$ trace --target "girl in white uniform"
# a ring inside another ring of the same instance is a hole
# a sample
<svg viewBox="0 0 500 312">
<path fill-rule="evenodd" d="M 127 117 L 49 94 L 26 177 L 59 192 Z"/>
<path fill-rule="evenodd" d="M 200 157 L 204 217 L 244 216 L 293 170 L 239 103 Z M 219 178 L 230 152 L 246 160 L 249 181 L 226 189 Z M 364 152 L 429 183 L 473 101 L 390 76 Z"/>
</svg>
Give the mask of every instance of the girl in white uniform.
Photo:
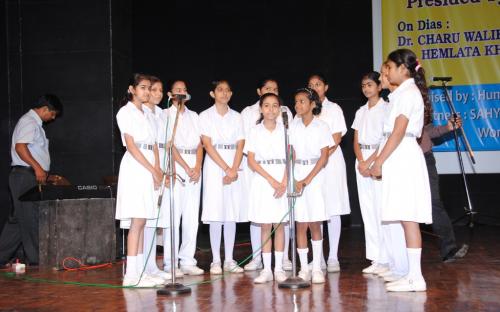
<svg viewBox="0 0 500 312">
<path fill-rule="evenodd" d="M 243 157 L 244 137 L 241 115 L 228 106 L 232 93 L 229 83 L 223 80 L 213 82 L 213 90 L 209 93 L 215 102 L 213 106 L 202 112 L 199 117 L 202 142 L 207 154 L 203 169 L 203 199 L 202 222 L 210 224 L 210 239 L 213 258 L 210 270 L 210 274 L 222 274 L 220 251 L 222 229 L 224 225 L 224 235 L 225 253 L 224 270 L 233 273 L 242 273 L 243 269 L 239 267 L 233 258 L 233 253 L 236 230 L 236 222 L 248 222 L 248 216 L 246 197 L 244 191 L 243 180 L 239 175 L 240 165 Z"/>
<path fill-rule="evenodd" d="M 175 263 L 180 260 L 180 273 L 191 275 L 201 275 L 204 271 L 196 265 L 197 263 L 194 257 L 196 249 L 196 243 L 198 228 L 198 223 L 201 185 L 201 165 L 203 157 L 203 151 L 200 139 L 199 120 L 197 113 L 188 109 L 182 99 L 182 105 L 179 114 L 176 132 L 174 142 L 175 149 L 173 150 L 174 154 L 176 173 L 186 182 L 182 183 L 178 182 L 174 185 L 175 227 L 175 249 L 178 253 Z M 174 82 L 168 95 L 172 98 L 173 105 L 165 111 L 169 118 L 172 129 L 179 106 L 179 101 L 176 96 L 181 95 L 187 95 L 187 88 L 185 82 L 179 80 Z M 170 249 L 170 230 L 164 232 L 164 248 Z M 167 253 L 168 257 L 164 259 L 165 266 L 170 270 L 171 263 L 170 254 Z M 179 228 L 182 217 L 182 243 L 179 249 Z"/>
<path fill-rule="evenodd" d="M 287 182 L 286 173 L 286 163 L 284 129 L 284 125 L 276 120 L 281 113 L 282 100 L 275 93 L 265 93 L 260 100 L 261 118 L 257 121 L 257 125 L 251 129 L 245 143 L 245 149 L 248 154 L 248 166 L 255 171 L 249 187 L 249 220 L 260 225 L 262 230 L 261 234 L 262 256 L 264 264 L 264 268 L 258 277 L 254 279 L 254 283 L 265 283 L 273 280 L 273 274 L 271 268 L 271 257 L 272 241 L 268 240 L 274 225 L 275 263 L 274 277 L 279 283 L 287 279 L 282 267 L 284 243 L 284 229 L 280 222 L 288 220 L 288 216 L 284 219 L 288 209 L 287 199 L 285 195 Z"/>
<path fill-rule="evenodd" d="M 311 244 L 313 249 L 312 278 L 312 283 L 324 283 L 325 279 L 321 269 L 322 243 L 321 222 L 328 220 L 328 212 L 324 193 L 325 173 L 323 169 L 327 162 L 329 148 L 334 144 L 326 123 L 315 117 L 320 114 L 322 107 L 317 93 L 310 88 L 296 90 L 295 97 L 295 108 L 297 116 L 290 126 L 290 143 L 293 148 L 295 155 L 294 177 L 296 181 L 296 193 L 303 193 L 295 200 L 295 219 L 297 223 L 297 251 L 300 259 L 301 269 L 298 276 L 307 281 L 311 279 L 307 258 L 308 251 L 307 236 L 307 229 L 311 229 Z"/>
<path fill-rule="evenodd" d="M 250 227 L 250 234 L 253 258 L 249 263 L 244 266 L 244 271 L 253 271 L 258 269 L 262 269 L 262 264 L 260 252 L 258 252 L 261 245 L 261 229 L 258 224 L 251 222 Z M 240 113 L 243 121 L 245 136 L 247 138 L 250 132 L 251 128 L 255 127 L 257 121 L 260 117 L 261 113 L 260 104 L 258 100 L 255 104 L 248 106 Z M 257 89 L 257 93 L 259 97 L 267 93 L 272 93 L 278 95 L 279 90 L 277 81 L 272 78 L 266 78 L 260 82 Z M 283 270 L 292 270 L 292 265 L 288 255 L 289 241 L 289 231 L 288 224 L 284 224 L 285 234 L 285 245 L 283 253 Z M 243 173 L 247 187 L 250 185 L 253 173 L 247 164 L 247 158 L 245 154 L 242 161 Z M 289 122 L 293 119 L 292 111 L 286 106 L 281 106 L 286 109 Z M 278 122 L 282 123 L 282 114 L 280 113 L 277 118 Z"/>
<path fill-rule="evenodd" d="M 161 278 L 168 282 L 171 278 L 170 274 L 159 269 L 156 262 L 156 253 L 157 237 L 156 232 L 157 228 L 165 229 L 169 227 L 169 209 L 170 211 L 169 202 L 169 179 L 165 179 L 165 183 L 160 211 L 157 219 L 146 220 L 144 234 L 144 255 L 146 262 L 145 272 L 150 276 Z M 148 115 L 156 130 L 156 138 L 159 154 L 159 160 L 161 171 L 166 172 L 164 167 L 166 154 L 165 151 L 166 138 L 167 132 L 165 128 L 166 126 L 162 117 L 163 112 L 159 105 L 163 97 L 163 86 L 161 80 L 155 76 L 150 76 L 151 85 L 149 101 L 143 107 L 144 111 L 149 113 Z M 170 252 L 170 249 L 164 249 L 164 256 Z"/>
<path fill-rule="evenodd" d="M 387 106 L 385 101 L 380 96 L 381 89 L 380 80 L 380 73 L 372 71 L 363 76 L 361 83 L 362 92 L 367 97 L 368 102 L 357 110 L 352 127 L 354 130 L 354 140 L 353 145 L 356 158 L 356 179 L 361 213 L 364 225 L 366 256 L 373 263 L 368 267 L 363 269 L 363 273 L 370 274 L 375 274 L 382 273 L 388 270 L 388 262 L 384 247 L 383 249 L 382 224 L 380 218 L 380 211 L 376 210 L 381 207 L 375 203 L 375 189 L 377 181 L 373 180 L 369 174 L 369 167 L 376 156 L 379 145 L 383 137 L 383 124 Z"/>
<path fill-rule="evenodd" d="M 120 165 L 116 205 L 116 220 L 130 220 L 131 223 L 127 238 L 127 267 L 123 282 L 123 286 L 140 286 L 149 287 L 159 284 L 147 276 L 142 276 L 143 266 L 143 255 L 144 227 L 147 219 L 153 219 L 157 217 L 157 209 L 155 189 L 159 187 L 163 176 L 159 166 L 158 149 L 156 143 L 156 132 L 147 115 L 143 110 L 143 104 L 149 101 L 151 83 L 148 76 L 140 74 L 135 74 L 129 86 L 127 95 L 128 103 L 120 109 L 116 116 L 121 135 L 123 145 L 127 148 Z"/>
<path fill-rule="evenodd" d="M 387 256 L 389 266 L 389 270 L 385 272 L 375 272 L 387 282 L 392 282 L 397 280 L 404 276 L 408 273 L 408 258 L 406 250 L 406 244 L 404 231 L 401 222 L 397 221 L 382 221 L 382 241 L 381 252 Z M 388 69 L 385 62 L 381 68 L 380 80 L 382 89 L 386 89 L 392 92 L 397 88 L 397 86 L 390 84 L 387 77 L 388 75 Z M 382 212 L 382 181 L 374 179 L 375 193 L 375 204 L 378 208 L 376 210 Z M 389 117 L 388 114 L 391 108 L 391 103 L 387 103 L 387 107 L 384 120 Z"/>
<path fill-rule="evenodd" d="M 421 250 L 422 244 L 419 223 L 432 223 L 432 213 L 429 181 L 424 157 L 417 141 L 421 134 L 424 123 L 424 115 L 427 122 L 431 117 L 431 108 L 427 95 L 428 91 L 425 80 L 424 71 L 413 52 L 407 49 L 399 49 L 390 53 L 388 57 L 388 78 L 390 83 L 399 86 L 388 96 L 392 105 L 388 117 L 384 123 L 384 139 L 381 145 L 381 150 L 370 170 L 372 177 L 382 178 L 382 221 L 400 221 L 404 228 L 409 265 L 409 271 L 407 275 L 399 280 L 386 284 L 386 290 L 391 291 L 426 291 L 426 284 L 421 272 Z"/>
<path fill-rule="evenodd" d="M 329 242 L 329 253 L 327 269 L 328 272 L 336 272 L 340 271 L 340 267 L 338 259 L 338 251 L 341 229 L 341 215 L 350 214 L 350 208 L 347 184 L 346 166 L 342 151 L 339 145 L 347 130 L 345 121 L 342 110 L 338 104 L 329 101 L 326 96 L 329 86 L 325 77 L 320 74 L 315 74 L 310 76 L 308 82 L 308 86 L 317 92 L 322 103 L 322 110 L 319 118 L 328 124 L 332 136 L 335 144 L 329 151 L 329 159 L 326 168 L 326 183 L 324 184 L 326 197 L 326 201 L 329 214 L 328 226 Z M 321 259 L 324 264 L 323 255 Z"/>
</svg>

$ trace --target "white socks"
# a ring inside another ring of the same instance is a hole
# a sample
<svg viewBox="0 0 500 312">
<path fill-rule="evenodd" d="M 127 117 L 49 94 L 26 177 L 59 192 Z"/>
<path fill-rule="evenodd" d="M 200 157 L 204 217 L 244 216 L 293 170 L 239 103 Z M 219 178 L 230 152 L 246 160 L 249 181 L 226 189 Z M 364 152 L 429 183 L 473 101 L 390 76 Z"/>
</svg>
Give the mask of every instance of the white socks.
<svg viewBox="0 0 500 312">
<path fill-rule="evenodd" d="M 253 259 L 259 259 L 260 261 L 260 256 L 261 252 L 259 249 L 261 245 L 261 227 L 256 224 L 252 222 L 250 224 L 250 235 L 251 243 L 252 247 Z M 259 252 L 256 251 L 259 250 Z"/>
<path fill-rule="evenodd" d="M 308 248 L 304 248 L 304 249 L 297 248 L 297 252 L 299 256 L 300 264 L 300 270 L 303 271 L 309 271 L 308 262 Z"/>
<path fill-rule="evenodd" d="M 338 216 L 333 216 L 330 218 L 330 222 L 326 222 L 328 223 L 329 249 L 329 253 L 328 262 L 338 262 L 338 250 L 340 237 L 341 227 L 341 220 L 340 216 L 336 215 Z"/>
<path fill-rule="evenodd" d="M 408 257 L 409 265 L 409 270 L 408 277 L 412 279 L 419 279 L 423 278 L 421 270 L 421 253 L 422 249 L 420 248 L 407 248 Z"/>
<path fill-rule="evenodd" d="M 284 253 L 282 252 L 276 251 L 274 252 L 275 258 L 275 271 L 283 271 L 283 265 L 282 267 L 283 261 L 283 257 Z"/>
<path fill-rule="evenodd" d="M 210 224 L 209 228 L 211 249 L 212 249 L 213 263 L 221 263 L 220 248 L 222 236 L 222 226 L 224 226 L 224 239 L 225 257 L 225 261 L 233 261 L 233 254 L 235 238 L 236 230 L 236 222 L 231 222 L 217 223 L 215 222 Z"/>
<path fill-rule="evenodd" d="M 214 222 L 209 225 L 210 242 L 212 253 L 213 258 L 212 262 L 215 263 L 219 263 L 221 262 L 220 253 L 220 247 L 222 236 L 221 238 L 222 232 L 222 223 L 216 223 Z"/>
<path fill-rule="evenodd" d="M 316 240 L 311 240 L 311 243 L 313 251 L 312 271 L 321 271 L 321 260 L 322 256 L 323 240 L 319 240 L 315 241 Z"/>
<path fill-rule="evenodd" d="M 146 265 L 145 272 L 150 274 L 154 274 L 159 271 L 159 269 L 156 263 L 156 228 L 145 227 L 144 232 L 144 252 Z"/>
<path fill-rule="evenodd" d="M 284 242 L 283 259 L 285 260 L 289 260 L 289 251 L 290 237 L 290 233 L 289 224 L 285 224 L 284 226 L 283 224 L 284 230 Z"/>
<path fill-rule="evenodd" d="M 272 271 L 271 266 L 271 254 L 270 252 L 268 253 L 262 253 L 262 257 L 264 266 L 264 270 L 271 272 Z"/>
<path fill-rule="evenodd" d="M 126 271 L 125 275 L 128 277 L 134 278 L 138 277 L 139 274 L 137 272 L 137 256 L 127 256 L 127 260 Z"/>
<path fill-rule="evenodd" d="M 224 234 L 225 262 L 233 261 L 233 254 L 235 238 L 236 230 L 236 223 L 234 222 L 224 222 Z"/>
</svg>

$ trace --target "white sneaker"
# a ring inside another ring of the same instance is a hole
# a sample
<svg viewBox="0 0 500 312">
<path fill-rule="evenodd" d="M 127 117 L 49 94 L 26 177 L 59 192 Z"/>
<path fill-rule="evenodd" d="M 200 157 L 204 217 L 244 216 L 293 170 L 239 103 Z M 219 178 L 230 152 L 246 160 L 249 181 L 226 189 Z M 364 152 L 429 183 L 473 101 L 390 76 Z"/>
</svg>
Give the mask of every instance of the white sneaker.
<svg viewBox="0 0 500 312">
<path fill-rule="evenodd" d="M 233 261 L 225 261 L 223 267 L 224 271 L 232 273 L 243 273 L 244 271 L 244 269 L 237 265 L 236 261 L 232 260 Z"/>
<path fill-rule="evenodd" d="M 170 273 L 160 270 L 158 270 L 151 273 L 147 273 L 150 275 L 156 276 L 161 278 L 167 281 L 171 280 L 171 276 L 172 277 Z"/>
<path fill-rule="evenodd" d="M 380 277 L 383 278 L 390 275 L 396 275 L 390 270 L 388 270 L 388 271 L 376 274 Z"/>
<path fill-rule="evenodd" d="M 323 271 L 313 271 L 312 274 L 312 283 L 314 284 L 318 284 L 325 283 L 325 279 Z"/>
<path fill-rule="evenodd" d="M 254 271 L 259 270 L 263 268 L 263 266 L 260 255 L 256 258 L 252 259 L 249 263 L 244 266 L 244 270 L 247 271 Z"/>
<path fill-rule="evenodd" d="M 310 270 L 309 272 L 309 270 L 305 271 L 307 270 L 300 270 L 297 276 L 300 278 L 301 278 L 305 281 L 307 281 L 307 282 L 311 280 Z"/>
<path fill-rule="evenodd" d="M 282 267 L 284 271 L 291 271 L 292 269 L 292 262 L 288 259 L 284 259 L 283 262 Z"/>
<path fill-rule="evenodd" d="M 210 274 L 215 275 L 221 275 L 223 272 L 221 267 L 221 263 L 219 262 L 215 262 L 217 263 L 211 263 L 210 268 Z"/>
<path fill-rule="evenodd" d="M 125 276 L 123 279 L 122 285 L 126 287 L 154 287 L 158 285 L 153 281 L 143 276 L 140 281 L 138 277 L 129 277 Z"/>
<path fill-rule="evenodd" d="M 340 270 L 340 265 L 338 261 L 328 261 L 327 270 L 328 273 L 332 273 L 339 272 Z"/>
<path fill-rule="evenodd" d="M 287 276 L 284 270 L 275 270 L 274 273 L 274 279 L 279 283 L 284 282 L 287 278 Z"/>
<path fill-rule="evenodd" d="M 186 266 L 181 266 L 180 270 L 186 275 L 192 275 L 194 276 L 199 275 L 203 275 L 205 271 L 195 265 L 188 265 Z"/>
<path fill-rule="evenodd" d="M 374 274 L 378 274 L 376 275 L 384 273 L 388 271 L 390 271 L 389 267 L 386 265 L 377 264 L 375 269 L 373 273 Z"/>
<path fill-rule="evenodd" d="M 403 278 L 404 277 L 396 274 L 390 274 L 392 275 L 388 275 L 383 277 L 384 281 L 390 283 L 395 282 Z"/>
<path fill-rule="evenodd" d="M 372 264 L 371 265 L 367 267 L 362 270 L 362 273 L 369 274 L 375 274 L 374 272 L 376 269 L 378 264 L 374 263 Z"/>
<path fill-rule="evenodd" d="M 179 268 L 176 268 L 175 271 L 175 277 L 177 278 L 181 278 L 185 275 L 184 274 Z M 165 270 L 168 274 L 172 274 L 171 269 L 170 271 L 170 267 L 169 269 L 165 269 Z"/>
<path fill-rule="evenodd" d="M 147 279 L 155 283 L 156 285 L 157 286 L 164 285 L 167 281 L 164 279 L 158 276 L 150 275 L 152 274 L 143 273 L 142 279 Z"/>
<path fill-rule="evenodd" d="M 254 279 L 254 283 L 257 284 L 261 284 L 273 281 L 273 275 L 271 271 L 266 270 L 262 270 L 259 275 L 259 276 Z"/>
<path fill-rule="evenodd" d="M 386 285 L 386 289 L 387 291 L 396 292 L 407 292 L 426 291 L 426 283 L 422 276 L 422 278 L 413 279 L 408 277 L 405 277 L 396 282 L 392 283 Z"/>
<path fill-rule="evenodd" d="M 326 270 L 327 268 L 327 264 L 323 258 L 321 260 L 321 270 Z M 308 265 L 310 272 L 313 268 L 313 264 L 311 261 Z"/>
</svg>

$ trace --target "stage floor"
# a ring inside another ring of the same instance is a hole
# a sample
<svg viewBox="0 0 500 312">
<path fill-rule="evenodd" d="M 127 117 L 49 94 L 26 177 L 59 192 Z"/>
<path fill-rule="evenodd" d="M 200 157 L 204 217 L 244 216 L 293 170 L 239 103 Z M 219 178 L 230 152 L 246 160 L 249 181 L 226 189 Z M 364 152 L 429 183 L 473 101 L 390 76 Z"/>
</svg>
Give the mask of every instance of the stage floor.
<svg viewBox="0 0 500 312">
<path fill-rule="evenodd" d="M 438 257 L 436 237 L 424 233 L 423 272 L 427 281 L 428 291 L 421 293 L 386 293 L 382 280 L 374 276 L 361 274 L 361 269 L 369 264 L 364 258 L 363 234 L 361 228 L 346 228 L 342 231 L 340 251 L 341 273 L 328 273 L 325 285 L 314 285 L 307 289 L 294 291 L 278 289 L 277 284 L 254 285 L 252 280 L 258 273 L 231 274 L 210 283 L 200 283 L 212 279 L 209 274 L 197 277 L 185 277 L 179 281 L 192 287 L 192 293 L 174 298 L 156 295 L 156 289 L 120 289 L 69 285 L 29 279 L 43 279 L 63 282 L 102 283 L 120 285 L 123 265 L 119 263 L 107 268 L 83 272 L 66 272 L 30 267 L 26 274 L 16 278 L 0 276 L 0 311 L 191 311 L 389 311 L 500 311 L 500 227 L 476 226 L 472 236 L 466 227 L 456 228 L 458 242 L 466 241 L 470 244 L 469 252 L 464 259 L 444 265 Z M 199 250 L 197 257 L 202 268 L 208 269 L 211 258 L 210 252 Z M 251 251 L 247 245 L 235 250 L 236 259 L 241 260 Z"/>
</svg>

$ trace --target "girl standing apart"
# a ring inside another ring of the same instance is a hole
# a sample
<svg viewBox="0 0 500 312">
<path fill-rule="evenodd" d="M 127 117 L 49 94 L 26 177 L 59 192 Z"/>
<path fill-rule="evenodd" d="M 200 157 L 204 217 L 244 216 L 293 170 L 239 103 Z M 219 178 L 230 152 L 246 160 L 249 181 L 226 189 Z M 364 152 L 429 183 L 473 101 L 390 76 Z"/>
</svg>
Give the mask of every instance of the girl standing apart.
<svg viewBox="0 0 500 312">
<path fill-rule="evenodd" d="M 363 273 L 370 274 L 375 274 L 382 273 L 388 270 L 387 265 L 388 260 L 384 253 L 382 234 L 382 225 L 380 217 L 379 205 L 376 205 L 375 198 L 375 185 L 376 181 L 371 178 L 369 174 L 369 167 L 376 156 L 379 145 L 383 137 L 383 124 L 386 111 L 386 103 L 379 95 L 381 91 L 380 80 L 380 74 L 377 72 L 370 72 L 363 76 L 361 83 L 362 92 L 367 97 L 368 102 L 357 110 L 352 127 L 354 130 L 354 140 L 353 145 L 356 158 L 356 177 L 359 202 L 364 225 L 366 256 L 373 263 L 368 267 L 363 269 Z"/>
<path fill-rule="evenodd" d="M 152 287 L 159 283 L 142 274 L 143 268 L 143 257 L 144 227 L 147 219 L 154 219 L 157 215 L 155 189 L 159 188 L 162 178 L 162 173 L 159 166 L 158 149 L 156 143 L 156 133 L 154 127 L 148 120 L 148 116 L 143 110 L 143 104 L 149 101 L 151 83 L 148 76 L 136 73 L 130 83 L 126 97 L 127 103 L 119 111 L 116 116 L 123 144 L 127 149 L 120 164 L 116 205 L 116 220 L 130 220 L 131 224 L 127 239 L 127 265 L 126 272 L 123 282 L 124 286 Z"/>
<path fill-rule="evenodd" d="M 322 109 L 319 118 L 327 124 L 335 144 L 329 151 L 329 158 L 328 163 L 325 169 L 327 178 L 324 185 L 326 197 L 326 202 L 329 218 L 328 223 L 329 245 L 329 253 L 327 269 L 328 272 L 336 272 L 340 271 L 340 267 L 338 259 L 338 251 L 341 229 L 341 215 L 350 214 L 350 208 L 347 184 L 346 167 L 342 151 L 339 145 L 347 130 L 342 110 L 338 104 L 329 101 L 325 94 L 329 88 L 328 82 L 324 76 L 320 74 L 315 74 L 309 77 L 308 83 L 310 88 L 314 89 L 318 94 L 322 105 Z M 322 263 L 324 263 L 324 259 L 321 255 Z"/>
<path fill-rule="evenodd" d="M 233 258 L 233 253 L 236 230 L 236 222 L 248 222 L 248 216 L 243 191 L 243 182 L 239 175 L 239 170 L 243 155 L 244 139 L 243 126 L 241 115 L 228 106 L 232 93 L 229 83 L 224 80 L 214 81 L 210 95 L 215 101 L 214 105 L 200 114 L 200 129 L 202 142 L 207 154 L 203 170 L 203 200 L 202 221 L 210 225 L 210 239 L 213 258 L 210 270 L 210 274 L 222 274 L 220 251 L 222 229 L 224 225 L 224 236 L 225 252 L 224 271 L 235 273 L 242 273 L 243 269 L 239 267 Z"/>
<path fill-rule="evenodd" d="M 290 142 L 295 153 L 294 177 L 296 181 L 296 192 L 303 194 L 295 200 L 295 219 L 297 223 L 297 249 L 301 266 L 298 276 L 307 281 L 311 280 L 311 275 L 308 264 L 307 229 L 311 229 L 311 244 L 313 249 L 312 278 L 312 283 L 324 283 L 325 279 L 321 267 L 321 261 L 323 244 L 321 228 L 321 223 L 328 219 L 328 211 L 326 206 L 324 182 L 326 177 L 323 169 L 327 162 L 329 148 L 334 144 L 327 125 L 317 117 L 321 112 L 321 103 L 317 94 L 314 90 L 307 88 L 298 90 L 295 94 L 295 108 L 297 116 L 290 126 Z"/>
<path fill-rule="evenodd" d="M 288 210 L 287 200 L 285 195 L 287 182 L 286 171 L 286 162 L 284 132 L 284 125 L 276 120 L 281 113 L 281 99 L 273 93 L 265 93 L 260 100 L 261 118 L 257 121 L 257 125 L 251 129 L 247 139 L 245 148 L 248 153 L 248 166 L 255 171 L 249 187 L 249 220 L 260 225 L 261 231 L 262 256 L 264 264 L 264 268 L 258 277 L 254 279 L 254 283 L 265 283 L 273 280 L 273 274 L 271 268 L 271 256 L 272 242 L 269 238 L 274 225 L 275 231 L 274 235 L 275 261 L 274 279 L 278 282 L 286 280 L 286 275 L 282 268 L 284 244 L 284 228 L 280 222 L 288 220 L 288 216 L 283 220 Z"/>
<path fill-rule="evenodd" d="M 369 172 L 373 177 L 382 178 L 382 221 L 400 221 L 404 228 L 409 265 L 409 271 L 406 276 L 396 281 L 386 284 L 386 290 L 391 291 L 426 291 L 426 283 L 421 272 L 421 252 L 422 244 L 419 223 L 432 223 L 432 212 L 429 180 L 424 157 L 416 139 L 421 136 L 424 120 L 429 120 L 431 115 L 431 107 L 427 95 L 428 91 L 423 70 L 414 53 L 407 49 L 399 49 L 390 53 L 388 57 L 388 76 L 389 82 L 398 86 L 389 96 L 392 107 L 388 117 L 384 124 L 384 139 L 381 145 L 381 150 Z"/>
</svg>

